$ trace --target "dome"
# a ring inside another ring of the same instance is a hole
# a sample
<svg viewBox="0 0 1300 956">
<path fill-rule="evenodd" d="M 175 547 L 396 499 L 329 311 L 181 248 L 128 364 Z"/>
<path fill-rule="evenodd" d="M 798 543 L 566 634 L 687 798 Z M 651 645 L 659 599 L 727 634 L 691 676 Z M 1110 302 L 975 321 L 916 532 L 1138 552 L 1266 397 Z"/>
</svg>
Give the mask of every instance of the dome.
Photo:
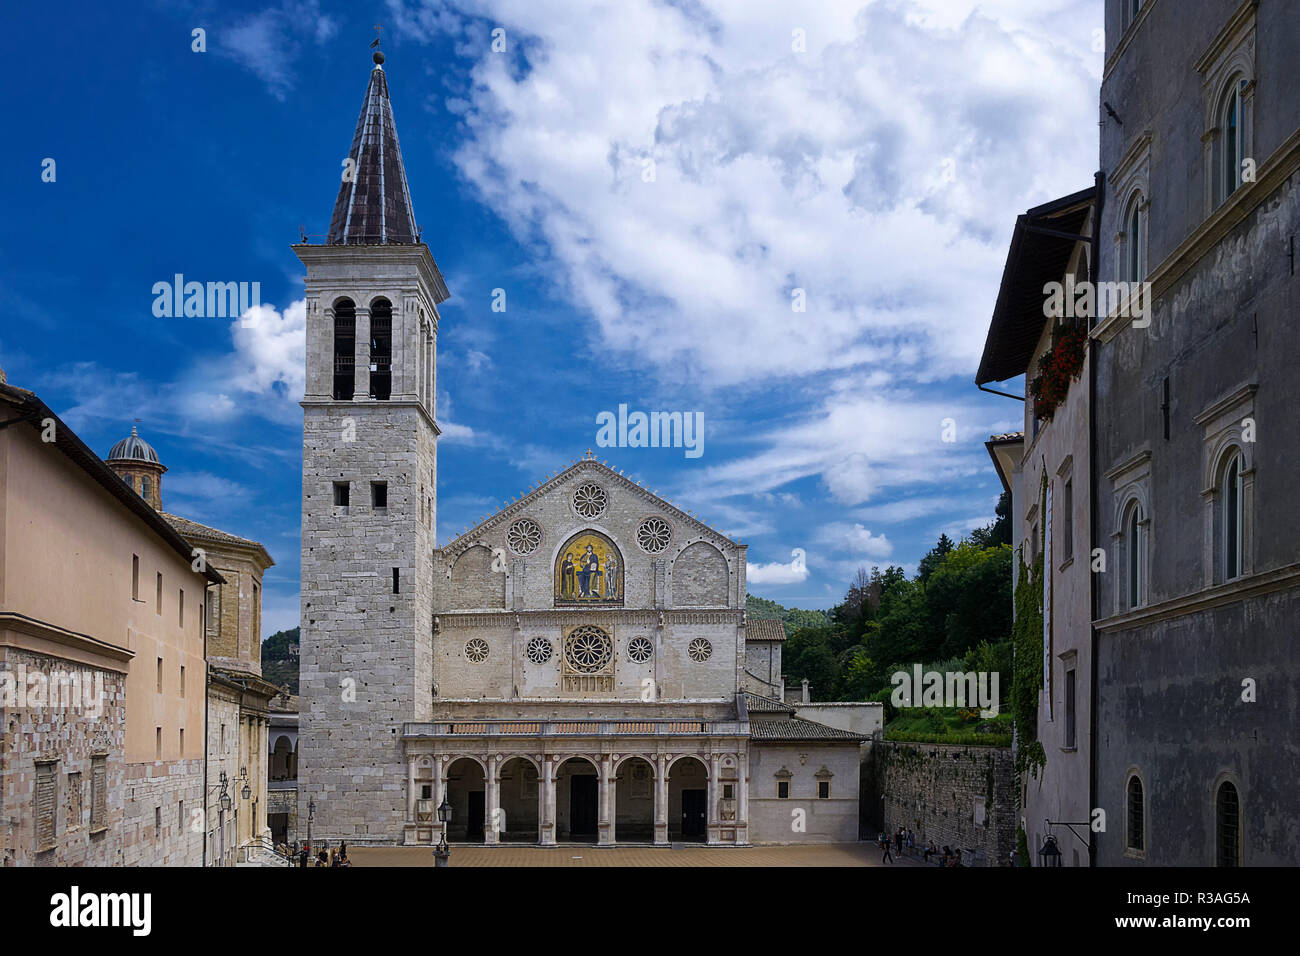
<svg viewBox="0 0 1300 956">
<path fill-rule="evenodd" d="M 133 425 L 131 435 L 113 445 L 106 460 L 132 460 L 143 461 L 160 464 L 159 458 L 152 446 L 138 436 L 137 428 Z"/>
</svg>

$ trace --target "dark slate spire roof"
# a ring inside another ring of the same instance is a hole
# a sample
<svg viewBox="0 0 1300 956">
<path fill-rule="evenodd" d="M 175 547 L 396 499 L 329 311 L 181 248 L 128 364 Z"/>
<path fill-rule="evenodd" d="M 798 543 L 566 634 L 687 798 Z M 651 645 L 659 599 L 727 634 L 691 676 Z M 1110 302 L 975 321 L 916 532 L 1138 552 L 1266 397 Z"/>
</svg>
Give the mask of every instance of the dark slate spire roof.
<svg viewBox="0 0 1300 956">
<path fill-rule="evenodd" d="M 418 241 L 414 215 L 395 126 L 381 53 L 376 52 L 364 103 L 358 121 L 349 156 L 355 163 L 354 174 L 350 181 L 341 182 L 332 216 L 327 239 L 328 244 L 410 244 Z"/>
</svg>

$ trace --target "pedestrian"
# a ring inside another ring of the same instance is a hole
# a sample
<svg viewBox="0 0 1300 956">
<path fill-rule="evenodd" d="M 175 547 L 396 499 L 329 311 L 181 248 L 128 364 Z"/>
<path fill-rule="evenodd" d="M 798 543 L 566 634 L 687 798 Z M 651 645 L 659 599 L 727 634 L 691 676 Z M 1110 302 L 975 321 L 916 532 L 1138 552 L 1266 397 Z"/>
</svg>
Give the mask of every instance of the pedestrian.
<svg viewBox="0 0 1300 956">
<path fill-rule="evenodd" d="M 915 835 L 913 830 L 909 828 L 907 832 L 907 840 L 908 856 L 915 856 Z"/>
<path fill-rule="evenodd" d="M 1017 865 L 1017 853 L 1014 847 L 1009 851 L 1009 865 L 1014 869 Z"/>
<path fill-rule="evenodd" d="M 306 868 L 308 865 L 309 853 L 309 849 L 305 843 L 299 853 L 299 864 L 300 868 Z"/>
<path fill-rule="evenodd" d="M 892 864 L 894 860 L 891 854 L 891 847 L 889 839 L 887 838 L 882 840 L 883 851 L 882 860 L 882 865 L 887 861 Z"/>
<path fill-rule="evenodd" d="M 894 841 L 897 854 L 901 857 L 902 851 L 904 829 L 900 826 L 894 836 Z"/>
<path fill-rule="evenodd" d="M 932 839 L 923 854 L 923 862 L 929 862 L 930 856 L 938 854 L 938 850 L 933 840 Z"/>
</svg>

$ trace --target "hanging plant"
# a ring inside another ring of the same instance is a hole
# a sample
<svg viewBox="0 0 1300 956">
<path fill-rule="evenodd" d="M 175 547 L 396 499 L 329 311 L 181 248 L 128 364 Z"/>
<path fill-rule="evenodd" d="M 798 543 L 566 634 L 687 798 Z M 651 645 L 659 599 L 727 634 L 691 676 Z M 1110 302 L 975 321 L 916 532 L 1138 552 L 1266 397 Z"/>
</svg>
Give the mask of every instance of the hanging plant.
<svg viewBox="0 0 1300 956">
<path fill-rule="evenodd" d="M 1038 373 L 1029 383 L 1029 393 L 1034 400 L 1036 417 L 1048 421 L 1052 419 L 1057 408 L 1065 399 L 1071 383 L 1080 377 L 1086 352 L 1087 332 L 1081 325 L 1058 323 L 1054 330 L 1051 343 L 1038 365 Z"/>
</svg>

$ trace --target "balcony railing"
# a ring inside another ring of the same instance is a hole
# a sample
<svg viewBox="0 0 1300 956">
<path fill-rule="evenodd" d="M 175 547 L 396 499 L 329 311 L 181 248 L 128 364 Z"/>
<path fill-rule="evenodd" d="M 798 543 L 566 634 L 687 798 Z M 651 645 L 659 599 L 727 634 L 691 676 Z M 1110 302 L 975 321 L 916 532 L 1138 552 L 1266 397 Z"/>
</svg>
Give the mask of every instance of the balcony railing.
<svg viewBox="0 0 1300 956">
<path fill-rule="evenodd" d="M 568 720 L 554 721 L 488 720 L 462 720 L 464 721 L 410 722 L 403 724 L 403 737 L 463 738 L 468 737 L 520 737 L 543 738 L 586 736 L 635 736 L 644 737 L 749 735 L 748 721 L 657 720 L 647 721 L 624 720 L 612 721 Z"/>
</svg>

